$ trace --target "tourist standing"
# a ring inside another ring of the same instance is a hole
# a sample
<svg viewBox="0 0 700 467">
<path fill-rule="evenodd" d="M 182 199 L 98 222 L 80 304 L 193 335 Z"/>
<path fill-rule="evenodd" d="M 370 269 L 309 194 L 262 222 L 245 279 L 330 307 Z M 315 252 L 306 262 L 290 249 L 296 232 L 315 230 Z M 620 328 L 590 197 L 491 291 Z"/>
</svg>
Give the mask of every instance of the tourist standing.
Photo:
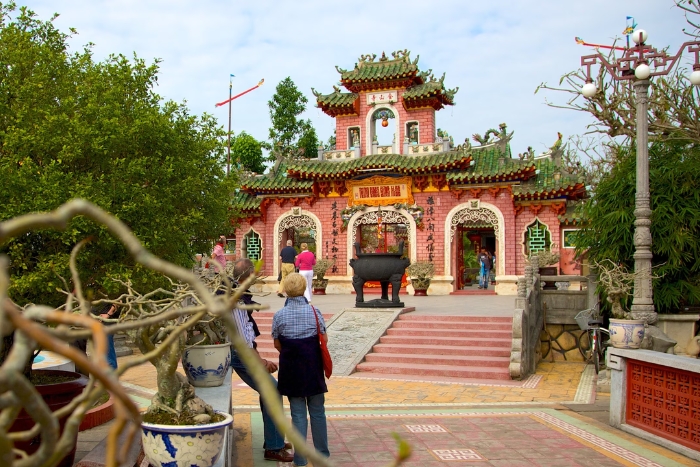
<svg viewBox="0 0 700 467">
<path fill-rule="evenodd" d="M 322 339 L 327 342 L 326 326 L 321 313 L 307 302 L 304 296 L 307 281 L 299 274 L 291 273 L 284 282 L 284 290 L 288 297 L 284 307 L 275 314 L 272 323 L 272 335 L 275 347 L 280 352 L 279 363 L 279 380 L 278 387 L 280 394 L 288 397 L 293 425 L 306 441 L 308 424 L 307 411 L 310 420 L 313 443 L 316 450 L 327 457 L 330 456 L 328 445 L 327 425 L 325 413 L 325 395 L 327 391 L 319 342 L 318 329 Z M 294 459 L 294 466 L 307 466 L 307 460 L 295 448 Z"/>
<path fill-rule="evenodd" d="M 93 308 L 91 312 L 104 320 L 116 320 L 120 317 L 120 312 L 114 304 L 104 303 Z M 107 347 L 106 360 L 110 367 L 116 370 L 118 367 L 116 351 L 114 341 L 114 334 L 107 334 Z M 107 322 L 103 321 L 104 325 L 111 325 L 115 322 Z"/>
<path fill-rule="evenodd" d="M 295 261 L 295 265 L 298 269 L 300 274 L 305 278 L 307 283 L 306 290 L 304 293 L 304 297 L 310 302 L 312 293 L 313 267 L 316 263 L 316 259 L 314 254 L 308 250 L 308 246 L 305 242 L 300 245 L 301 251 Z"/>
<path fill-rule="evenodd" d="M 479 289 L 488 289 L 489 278 L 491 267 L 491 259 L 488 254 L 486 249 L 482 247 L 480 252 L 477 258 L 479 262 L 480 266 L 480 272 Z"/>
<path fill-rule="evenodd" d="M 224 248 L 226 244 L 226 239 L 223 235 L 219 237 L 211 255 L 211 258 L 215 260 L 221 267 L 221 271 L 224 271 L 226 266 L 225 250 Z M 219 269 L 214 266 L 217 273 Z"/>
<path fill-rule="evenodd" d="M 292 240 L 287 240 L 286 245 L 280 252 L 280 270 L 281 272 L 279 288 L 277 293 L 279 297 L 284 297 L 283 293 L 283 286 L 285 278 L 290 274 L 294 272 L 295 266 L 295 262 L 297 254 L 296 249 L 292 246 L 293 244 Z"/>
<path fill-rule="evenodd" d="M 262 414 L 264 429 L 264 459 L 269 460 L 275 460 L 281 462 L 292 462 L 293 457 L 286 449 L 284 437 L 276 427 L 266 408 L 261 397 L 259 401 Z M 232 310 L 239 334 L 243 338 L 250 349 L 255 353 L 269 373 L 274 373 L 278 368 L 275 363 L 261 358 L 256 348 L 255 342 L 256 334 L 254 330 L 255 323 L 251 315 L 246 311 L 237 307 Z M 231 365 L 233 369 L 243 381 L 255 391 L 259 392 L 258 387 L 232 346 L 231 351 Z M 234 262 L 234 276 L 240 283 L 246 280 L 255 269 L 251 259 L 243 258 Z M 276 388 L 277 382 L 271 374 L 270 379 Z"/>
</svg>

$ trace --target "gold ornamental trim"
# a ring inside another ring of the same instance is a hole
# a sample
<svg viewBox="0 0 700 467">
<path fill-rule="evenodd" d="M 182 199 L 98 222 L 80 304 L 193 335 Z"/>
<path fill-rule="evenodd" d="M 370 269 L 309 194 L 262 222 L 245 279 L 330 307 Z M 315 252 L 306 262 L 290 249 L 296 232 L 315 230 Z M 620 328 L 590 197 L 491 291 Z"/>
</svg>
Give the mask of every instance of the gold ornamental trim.
<svg viewBox="0 0 700 467">
<path fill-rule="evenodd" d="M 414 199 L 412 193 L 412 176 L 395 178 L 382 176 L 374 176 L 369 178 L 357 181 L 356 180 L 346 181 L 346 185 L 348 193 L 348 206 L 358 205 L 377 206 L 394 204 L 399 203 L 414 204 Z"/>
</svg>

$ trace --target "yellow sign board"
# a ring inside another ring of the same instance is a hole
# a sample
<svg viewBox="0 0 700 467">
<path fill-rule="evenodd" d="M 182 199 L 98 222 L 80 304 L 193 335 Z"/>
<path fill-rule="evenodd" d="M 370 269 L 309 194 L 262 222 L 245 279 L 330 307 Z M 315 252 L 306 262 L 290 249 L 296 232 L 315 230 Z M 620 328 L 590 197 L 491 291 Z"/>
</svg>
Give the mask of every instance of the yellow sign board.
<svg viewBox="0 0 700 467">
<path fill-rule="evenodd" d="M 375 176 L 367 179 L 356 181 L 347 181 L 346 184 L 349 195 L 348 206 L 364 204 L 370 206 L 388 205 L 399 203 L 414 204 L 412 192 L 412 177 L 404 177 L 396 178 L 380 176 Z"/>
</svg>

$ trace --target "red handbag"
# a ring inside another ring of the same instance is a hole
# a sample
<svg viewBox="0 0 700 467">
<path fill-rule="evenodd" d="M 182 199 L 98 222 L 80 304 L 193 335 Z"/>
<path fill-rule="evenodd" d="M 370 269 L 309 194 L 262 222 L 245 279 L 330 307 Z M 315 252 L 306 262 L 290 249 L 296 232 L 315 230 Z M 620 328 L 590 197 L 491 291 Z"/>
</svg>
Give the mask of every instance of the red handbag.
<svg viewBox="0 0 700 467">
<path fill-rule="evenodd" d="M 317 333 L 319 340 L 320 347 L 323 364 L 324 373 L 326 378 L 330 378 L 332 374 L 333 368 L 333 362 L 326 343 L 321 336 L 320 327 L 318 319 L 315 308 L 312 306 L 313 313 L 316 320 Z"/>
</svg>

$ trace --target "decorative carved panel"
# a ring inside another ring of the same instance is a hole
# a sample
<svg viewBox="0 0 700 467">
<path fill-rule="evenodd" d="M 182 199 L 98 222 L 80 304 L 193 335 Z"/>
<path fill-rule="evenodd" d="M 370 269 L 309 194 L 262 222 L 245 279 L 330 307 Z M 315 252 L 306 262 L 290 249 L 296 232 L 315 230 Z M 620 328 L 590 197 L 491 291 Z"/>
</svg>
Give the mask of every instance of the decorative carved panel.
<svg viewBox="0 0 700 467">
<path fill-rule="evenodd" d="M 357 225 L 373 225 L 378 224 L 378 211 L 372 211 L 364 214 L 357 218 L 354 223 L 351 230 L 351 235 L 352 239 L 351 243 L 353 246 L 356 242 Z M 382 209 L 381 214 L 383 224 L 405 224 L 409 230 L 411 226 L 406 216 L 397 211 L 386 210 Z"/>
<path fill-rule="evenodd" d="M 465 209 L 461 210 L 454 215 L 451 221 L 450 238 L 450 242 L 452 242 L 458 225 L 474 223 L 482 225 L 485 224 L 493 226 L 495 235 L 498 235 L 499 227 L 498 216 L 492 211 L 485 208 L 480 208 L 478 209 Z"/>
<path fill-rule="evenodd" d="M 285 231 L 290 228 L 309 228 L 317 230 L 319 228 L 316 224 L 314 220 L 310 217 L 306 215 L 292 215 L 284 218 L 280 223 L 278 229 L 278 234 L 281 234 Z"/>
</svg>

